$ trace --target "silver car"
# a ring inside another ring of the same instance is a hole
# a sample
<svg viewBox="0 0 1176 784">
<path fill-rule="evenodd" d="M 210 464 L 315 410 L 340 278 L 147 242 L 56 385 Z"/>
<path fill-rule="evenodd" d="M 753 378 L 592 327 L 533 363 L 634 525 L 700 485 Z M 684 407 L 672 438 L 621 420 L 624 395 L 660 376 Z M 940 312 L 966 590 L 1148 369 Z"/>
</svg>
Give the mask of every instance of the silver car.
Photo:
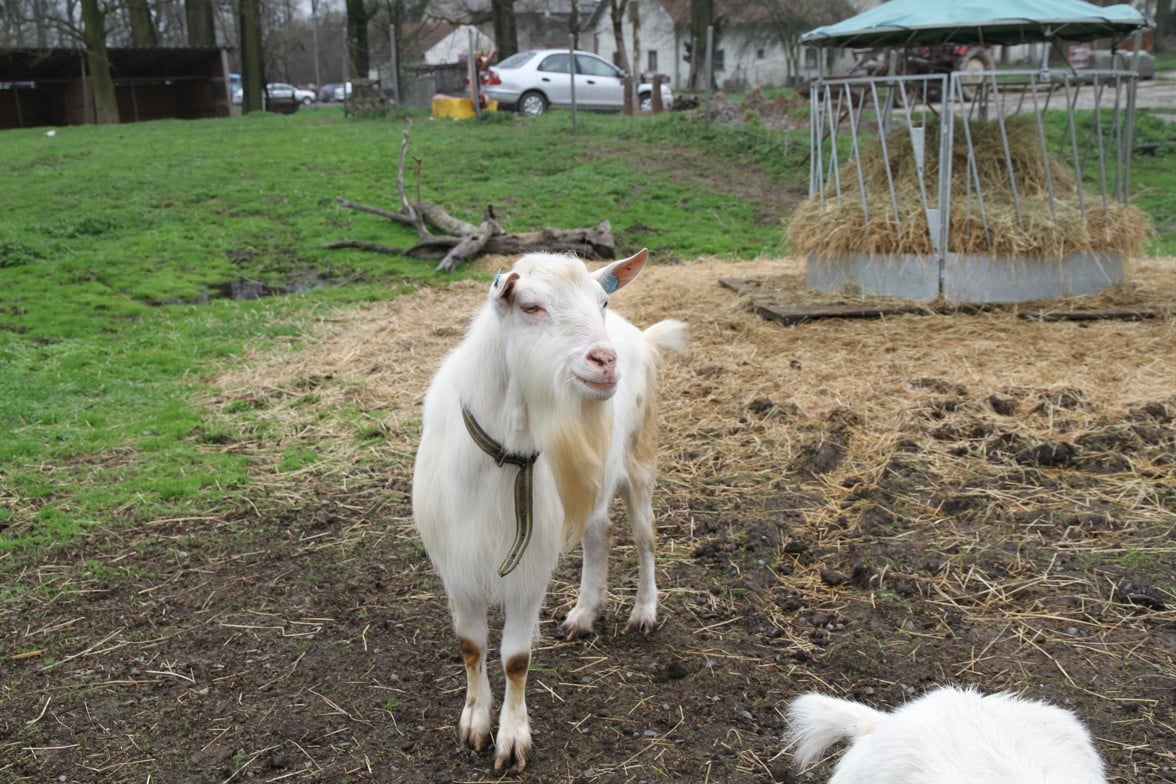
<svg viewBox="0 0 1176 784">
<path fill-rule="evenodd" d="M 501 109 L 515 110 L 524 115 L 540 115 L 550 107 L 570 108 L 572 104 L 572 53 L 566 49 L 548 49 L 519 52 L 490 67 L 483 79 L 482 92 L 488 99 L 497 101 Z M 619 111 L 623 109 L 625 72 L 603 58 L 589 52 L 575 51 L 574 97 L 577 108 L 601 111 Z M 638 102 L 642 110 L 652 110 L 653 87 L 648 82 L 638 85 Z M 669 87 L 663 83 L 660 89 L 663 107 L 672 107 L 673 97 Z"/>
</svg>

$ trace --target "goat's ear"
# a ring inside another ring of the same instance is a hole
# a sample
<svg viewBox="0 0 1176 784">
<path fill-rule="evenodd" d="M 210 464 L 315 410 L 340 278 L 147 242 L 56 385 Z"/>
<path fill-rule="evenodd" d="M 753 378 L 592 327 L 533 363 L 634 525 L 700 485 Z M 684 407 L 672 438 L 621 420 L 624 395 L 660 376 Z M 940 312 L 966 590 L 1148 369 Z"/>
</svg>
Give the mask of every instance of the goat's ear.
<svg viewBox="0 0 1176 784">
<path fill-rule="evenodd" d="M 515 292 L 515 283 L 520 277 L 519 273 L 513 272 L 503 275 L 500 270 L 495 278 L 490 291 L 490 295 L 491 299 L 497 302 L 505 304 L 510 304 L 513 300 Z"/>
<path fill-rule="evenodd" d="M 614 262 L 592 273 L 592 277 L 597 280 L 605 291 L 611 294 L 631 282 L 639 273 L 644 266 L 649 256 L 649 250 L 645 248 L 631 257 Z"/>
</svg>

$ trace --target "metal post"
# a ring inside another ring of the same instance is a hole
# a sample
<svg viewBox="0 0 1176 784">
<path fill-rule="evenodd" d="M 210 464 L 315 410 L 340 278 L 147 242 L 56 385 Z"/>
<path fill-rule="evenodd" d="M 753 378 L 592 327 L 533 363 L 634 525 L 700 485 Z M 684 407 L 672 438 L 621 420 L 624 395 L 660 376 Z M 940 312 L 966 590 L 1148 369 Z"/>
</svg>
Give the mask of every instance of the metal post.
<svg viewBox="0 0 1176 784">
<path fill-rule="evenodd" d="M 705 101 L 707 122 L 709 124 L 711 116 L 711 112 L 713 73 L 713 54 L 714 32 L 713 25 L 708 25 L 707 32 L 705 63 L 704 75 L 706 80 L 705 93 Z"/>
<path fill-rule="evenodd" d="M 476 29 L 471 26 L 468 31 L 468 64 L 467 71 L 469 75 L 470 89 L 470 94 L 476 119 L 480 120 L 479 79 L 480 79 L 476 51 Z"/>
<path fill-rule="evenodd" d="M 569 68 L 572 127 L 573 136 L 577 133 L 578 127 L 577 107 L 575 95 L 575 36 L 573 34 L 569 36 Z"/>
<path fill-rule="evenodd" d="M 319 49 L 318 32 L 318 26 L 319 22 L 317 13 L 318 7 L 318 2 L 312 2 L 312 42 L 314 62 L 315 89 L 317 94 L 322 87 L 321 78 Z"/>
<path fill-rule="evenodd" d="M 389 28 L 390 36 L 391 79 L 392 83 L 393 99 L 398 108 L 401 104 L 399 91 L 398 56 L 396 37 L 396 26 L 391 24 Z"/>
</svg>

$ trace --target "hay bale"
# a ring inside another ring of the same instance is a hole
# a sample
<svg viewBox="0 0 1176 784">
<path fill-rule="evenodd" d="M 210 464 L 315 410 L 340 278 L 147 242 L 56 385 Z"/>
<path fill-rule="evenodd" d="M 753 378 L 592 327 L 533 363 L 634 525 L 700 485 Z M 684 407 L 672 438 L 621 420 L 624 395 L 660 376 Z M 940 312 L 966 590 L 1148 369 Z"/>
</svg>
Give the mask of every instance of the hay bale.
<svg viewBox="0 0 1176 784">
<path fill-rule="evenodd" d="M 1054 155 L 1043 156 L 1035 123 L 1028 117 L 1013 117 L 1005 120 L 1009 154 L 1007 162 L 999 122 L 970 122 L 969 127 L 976 164 L 975 175 L 969 169 L 964 125 L 955 125 L 952 152 L 952 210 L 948 240 L 948 251 L 1011 258 L 1059 259 L 1075 251 L 1119 250 L 1129 255 L 1141 255 L 1151 224 L 1139 209 L 1110 200 L 1104 205 L 1101 198 L 1084 190 L 1082 205 L 1074 172 Z M 795 253 L 829 255 L 860 253 L 876 255 L 933 253 L 930 232 L 921 200 L 917 164 L 908 129 L 903 128 L 886 135 L 885 151 L 880 137 L 861 150 L 861 183 L 851 161 L 842 164 L 841 197 L 832 182 L 826 189 L 823 199 L 811 197 L 796 208 L 789 227 L 790 243 Z M 931 118 L 925 125 L 926 154 L 923 171 L 923 186 L 934 201 L 939 171 L 939 118 Z M 897 215 L 890 198 L 888 169 L 893 179 L 897 204 Z M 974 181 L 978 179 L 983 197 L 983 214 Z"/>
</svg>

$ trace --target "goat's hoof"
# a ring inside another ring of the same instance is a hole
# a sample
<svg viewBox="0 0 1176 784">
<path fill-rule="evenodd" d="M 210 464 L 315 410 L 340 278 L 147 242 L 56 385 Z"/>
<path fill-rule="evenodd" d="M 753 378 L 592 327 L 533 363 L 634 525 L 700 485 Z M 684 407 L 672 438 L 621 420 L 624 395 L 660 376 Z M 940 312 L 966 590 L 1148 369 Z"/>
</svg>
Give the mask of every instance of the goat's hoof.
<svg viewBox="0 0 1176 784">
<path fill-rule="evenodd" d="M 638 632 L 647 636 L 655 630 L 657 625 L 657 620 L 656 616 L 640 616 L 631 616 L 625 628 L 625 633 Z"/>
<path fill-rule="evenodd" d="M 494 771 L 499 772 L 505 770 L 520 773 L 525 769 L 531 749 L 531 742 L 529 730 L 523 732 L 513 739 L 506 737 L 500 728 L 494 762 Z"/>
<path fill-rule="evenodd" d="M 464 712 L 459 726 L 459 742 L 462 746 L 470 748 L 478 752 L 484 751 L 490 743 L 490 732 L 488 715 L 484 718 L 471 712 L 467 716 Z"/>
<path fill-rule="evenodd" d="M 593 633 L 594 616 L 578 609 L 572 609 L 560 627 L 565 640 L 573 640 L 589 636 Z"/>
<path fill-rule="evenodd" d="M 562 635 L 565 640 L 571 641 L 588 637 L 592 634 L 592 627 L 582 627 L 578 625 L 574 625 L 565 623 L 562 627 Z"/>
</svg>

